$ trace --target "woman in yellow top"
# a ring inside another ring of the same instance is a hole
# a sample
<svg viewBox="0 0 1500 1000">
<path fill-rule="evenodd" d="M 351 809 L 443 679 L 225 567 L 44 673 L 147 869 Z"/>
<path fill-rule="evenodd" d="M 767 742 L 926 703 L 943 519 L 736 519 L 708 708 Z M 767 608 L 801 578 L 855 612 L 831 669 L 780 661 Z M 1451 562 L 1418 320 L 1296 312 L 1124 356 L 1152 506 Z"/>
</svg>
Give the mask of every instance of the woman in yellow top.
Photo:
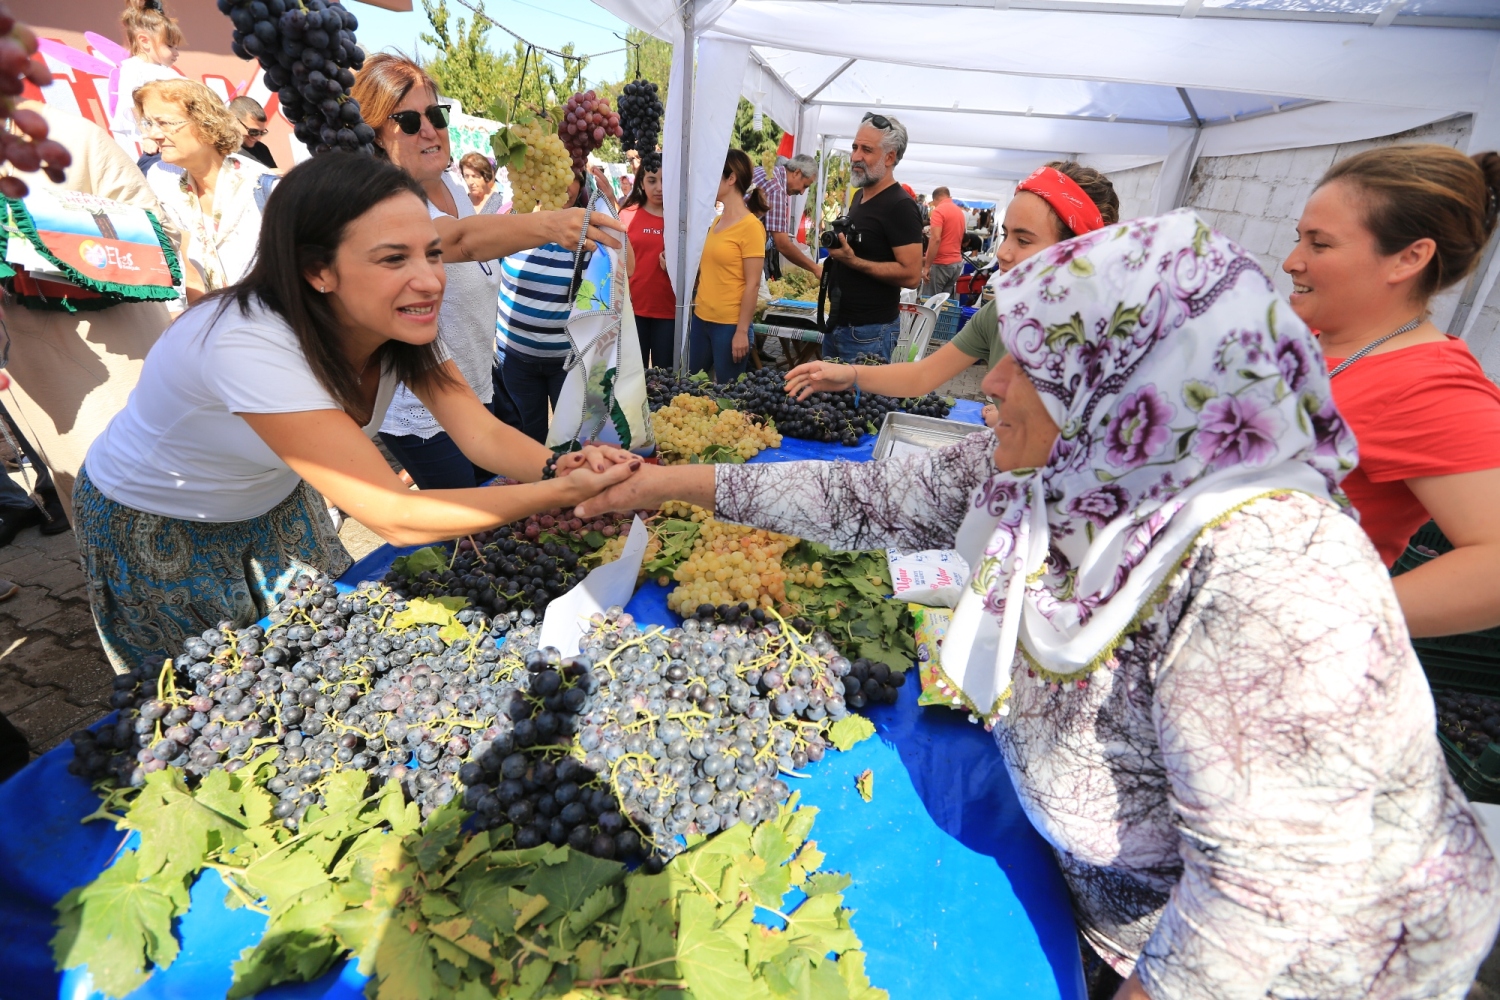
<svg viewBox="0 0 1500 1000">
<path fill-rule="evenodd" d="M 749 352 L 749 330 L 756 305 L 765 250 L 766 234 L 763 224 L 752 213 L 766 210 L 766 196 L 753 185 L 751 160 L 742 150 L 729 149 L 717 196 L 724 210 L 710 229 L 702 252 L 689 345 L 689 365 L 691 372 L 712 371 L 715 382 L 731 382 L 746 371 Z"/>
</svg>

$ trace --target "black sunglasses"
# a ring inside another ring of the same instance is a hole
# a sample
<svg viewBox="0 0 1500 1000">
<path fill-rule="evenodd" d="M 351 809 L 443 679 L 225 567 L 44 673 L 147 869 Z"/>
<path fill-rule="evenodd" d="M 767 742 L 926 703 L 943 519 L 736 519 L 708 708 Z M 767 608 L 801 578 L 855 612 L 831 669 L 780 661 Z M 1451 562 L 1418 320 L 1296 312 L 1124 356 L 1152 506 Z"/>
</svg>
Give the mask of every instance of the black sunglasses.
<svg viewBox="0 0 1500 1000">
<path fill-rule="evenodd" d="M 432 105 L 423 111 L 407 110 L 396 112 L 388 116 L 389 120 L 394 120 L 405 135 L 415 135 L 421 130 L 421 119 L 425 116 L 435 129 L 446 129 L 449 124 L 449 113 L 450 105 Z"/>
<path fill-rule="evenodd" d="M 886 130 L 890 128 L 891 124 L 890 120 L 881 115 L 873 113 L 865 113 L 861 120 L 862 124 L 868 122 L 879 130 Z"/>
</svg>

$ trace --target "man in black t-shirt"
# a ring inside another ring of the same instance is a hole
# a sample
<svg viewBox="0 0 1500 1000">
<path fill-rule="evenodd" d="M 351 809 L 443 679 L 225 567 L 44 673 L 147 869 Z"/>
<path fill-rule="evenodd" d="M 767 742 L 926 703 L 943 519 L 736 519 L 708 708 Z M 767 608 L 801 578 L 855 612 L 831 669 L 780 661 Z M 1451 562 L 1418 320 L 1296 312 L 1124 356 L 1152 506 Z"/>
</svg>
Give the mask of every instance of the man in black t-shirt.
<svg viewBox="0 0 1500 1000">
<path fill-rule="evenodd" d="M 839 245 L 830 249 L 828 260 L 834 263 L 829 280 L 832 332 L 825 337 L 824 356 L 851 360 L 861 352 L 889 359 L 899 334 L 899 300 L 901 287 L 916 287 L 920 280 L 923 228 L 920 210 L 912 197 L 894 179 L 894 168 L 904 155 L 907 144 L 906 129 L 896 118 L 866 113 L 854 139 L 850 160 L 851 183 L 859 189 L 848 212 L 853 238 L 839 237 Z"/>
</svg>

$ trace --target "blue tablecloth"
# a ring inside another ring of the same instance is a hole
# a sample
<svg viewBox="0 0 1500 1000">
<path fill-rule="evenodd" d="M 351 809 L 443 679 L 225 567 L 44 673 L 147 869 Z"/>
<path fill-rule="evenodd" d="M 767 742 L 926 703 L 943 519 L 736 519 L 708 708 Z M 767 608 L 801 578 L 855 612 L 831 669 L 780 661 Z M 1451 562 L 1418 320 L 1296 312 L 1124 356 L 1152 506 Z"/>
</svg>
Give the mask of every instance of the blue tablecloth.
<svg viewBox="0 0 1500 1000">
<path fill-rule="evenodd" d="M 793 784 L 805 803 L 821 809 L 812 834 L 827 855 L 826 868 L 850 872 L 854 880 L 845 896 L 866 951 L 869 976 L 896 1000 L 944 1000 L 993 995 L 1084 1000 L 1077 942 L 1065 888 L 1050 852 L 1022 812 L 1003 764 L 988 735 L 956 711 L 916 706 L 918 684 L 906 684 L 899 704 L 870 711 L 879 735 L 844 753 L 831 753 Z M 0 788 L 0 999 L 21 1000 L 54 997 L 83 1000 L 92 994 L 85 973 L 54 973 L 49 950 L 54 903 L 70 889 L 95 877 L 112 860 L 123 839 L 109 824 L 78 822 L 98 805 L 88 786 L 65 771 L 72 750 L 65 745 L 43 756 Z M 193 888 L 193 905 L 178 925 L 183 952 L 169 969 L 157 972 L 132 997 L 160 999 L 222 997 L 230 982 L 230 965 L 263 934 L 264 918 L 250 911 L 225 909 L 218 875 L 208 872 Z M 364 982 L 350 963 L 314 982 L 276 988 L 261 995 L 279 1000 L 356 1000 Z M 868 435 L 857 448 L 790 440 L 756 460 L 841 457 L 867 460 L 874 439 Z M 650 583 L 637 592 L 628 609 L 643 623 L 675 623 L 662 588 Z M 343 579 L 348 584 L 381 576 L 399 551 L 386 546 L 357 563 Z M 855 776 L 868 768 L 874 775 L 873 801 L 865 803 L 854 790 Z M 977 423 L 979 405 L 961 401 L 953 417 Z"/>
</svg>

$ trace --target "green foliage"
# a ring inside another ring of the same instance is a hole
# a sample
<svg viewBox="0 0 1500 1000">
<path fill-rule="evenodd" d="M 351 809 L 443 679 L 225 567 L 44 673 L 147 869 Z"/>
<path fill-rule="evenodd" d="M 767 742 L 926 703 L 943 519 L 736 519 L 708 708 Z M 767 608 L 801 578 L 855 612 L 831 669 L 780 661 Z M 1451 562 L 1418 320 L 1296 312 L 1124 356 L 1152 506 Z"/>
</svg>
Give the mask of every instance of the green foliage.
<svg viewBox="0 0 1500 1000">
<path fill-rule="evenodd" d="M 862 715 L 850 714 L 834 724 L 829 731 L 829 739 L 838 750 L 847 751 L 857 744 L 874 735 L 876 729 L 869 719 Z"/>
<path fill-rule="evenodd" d="M 742 96 L 738 103 L 731 138 L 731 145 L 746 152 L 754 163 L 769 169 L 774 165 L 776 150 L 784 131 L 768 116 L 762 115 L 763 131 L 757 131 L 754 127 L 754 106 Z"/>
<path fill-rule="evenodd" d="M 785 557 L 787 564 L 821 562 L 825 584 L 822 588 L 810 588 L 795 584 L 787 584 L 788 599 L 800 607 L 800 613 L 825 630 L 846 656 L 884 662 L 893 670 L 904 671 L 914 665 L 916 654 L 912 617 L 904 602 L 893 601 L 887 560 L 883 551 L 835 552 L 818 543 L 803 541 Z"/>
<path fill-rule="evenodd" d="M 407 555 L 397 557 L 393 561 L 393 569 L 409 578 L 415 578 L 425 571 L 432 572 L 441 572 L 447 568 L 450 555 L 439 546 L 429 546 L 417 550 Z"/>
<path fill-rule="evenodd" d="M 569 96 L 582 88 L 588 60 L 565 60 L 560 67 L 555 57 L 544 59 L 534 52 L 528 57 L 525 46 L 518 42 L 508 51 L 494 51 L 487 43 L 491 26 L 478 15 L 466 21 L 450 14 L 445 0 L 422 0 L 423 9 L 434 31 L 421 35 L 422 42 L 437 51 L 422 67 L 433 77 L 444 94 L 458 98 L 466 112 L 509 123 L 527 108 L 558 122 L 561 106 Z M 573 54 L 573 43 L 562 45 L 561 52 Z"/>
<path fill-rule="evenodd" d="M 141 846 L 59 902 L 54 952 L 59 969 L 87 965 L 97 990 L 121 998 L 178 957 L 172 922 L 187 910 L 192 881 L 212 869 L 230 890 L 225 905 L 252 907 L 269 919 L 263 939 L 235 962 L 229 998 L 249 997 L 281 982 L 313 980 L 350 954 L 372 981 L 366 991 L 371 1000 L 449 1000 L 625 997 L 656 1000 L 688 992 L 699 1000 L 885 999 L 863 973 L 863 955 L 841 900 L 849 876 L 818 872 L 825 857 L 809 837 L 817 810 L 797 808 L 796 799 L 753 831 L 742 825 L 695 843 L 655 876 L 556 846 L 506 850 L 511 828 L 465 833 L 464 812 L 455 802 L 434 812 L 423 825 L 395 782 L 367 796 L 366 774 L 340 771 L 325 791 L 326 809 L 311 809 L 295 834 L 270 818 L 269 753 L 235 774 L 213 771 L 192 791 L 171 768 L 154 774 L 116 823 L 141 835 Z M 758 909 L 785 921 L 778 930 L 751 921 Z M 801 889 L 796 907 L 785 897 Z"/>
<path fill-rule="evenodd" d="M 649 578 L 672 574 L 680 564 L 686 560 L 691 553 L 693 545 L 701 532 L 701 524 L 680 518 L 667 518 L 654 526 L 654 532 L 662 544 L 658 554 L 643 564 L 643 571 Z"/>
<path fill-rule="evenodd" d="M 867 768 L 856 777 L 856 790 L 863 800 L 867 803 L 873 800 L 873 772 Z"/>
</svg>

